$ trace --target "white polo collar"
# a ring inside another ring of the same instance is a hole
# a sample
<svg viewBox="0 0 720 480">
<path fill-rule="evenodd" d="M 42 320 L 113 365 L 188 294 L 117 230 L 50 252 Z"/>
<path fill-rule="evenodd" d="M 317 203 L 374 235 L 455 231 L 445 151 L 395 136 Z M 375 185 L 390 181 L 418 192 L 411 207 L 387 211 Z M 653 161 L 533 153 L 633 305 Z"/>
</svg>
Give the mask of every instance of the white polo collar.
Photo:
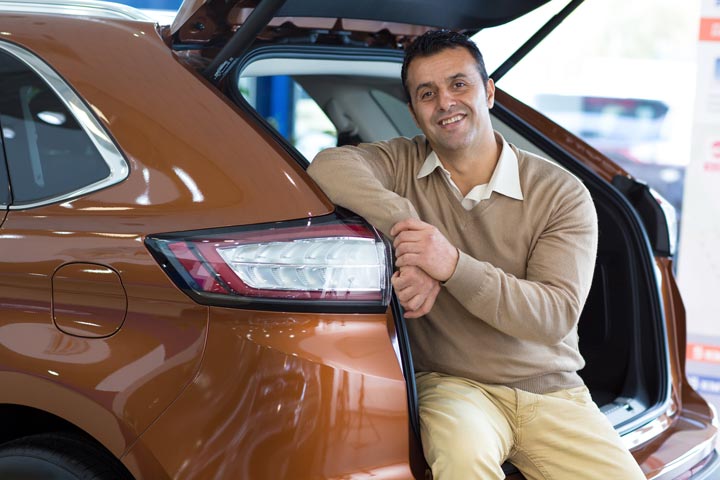
<svg viewBox="0 0 720 480">
<path fill-rule="evenodd" d="M 418 179 L 426 177 L 439 168 L 455 195 L 468 211 L 481 201 L 490 197 L 493 191 L 508 197 L 519 200 L 523 200 L 519 176 L 518 160 L 514 151 L 500 135 L 496 133 L 496 138 L 502 140 L 501 151 L 497 164 L 489 182 L 486 184 L 474 186 L 464 198 L 459 189 L 452 179 L 449 171 L 445 169 L 437 155 L 434 151 L 427 156 L 417 176 Z"/>
</svg>

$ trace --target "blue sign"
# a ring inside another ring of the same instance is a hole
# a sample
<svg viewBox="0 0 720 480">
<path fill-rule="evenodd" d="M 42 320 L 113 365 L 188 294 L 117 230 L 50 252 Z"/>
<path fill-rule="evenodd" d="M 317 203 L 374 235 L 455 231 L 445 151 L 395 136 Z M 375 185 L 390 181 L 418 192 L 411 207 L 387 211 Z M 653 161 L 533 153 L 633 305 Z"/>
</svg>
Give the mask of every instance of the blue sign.
<svg viewBox="0 0 720 480">
<path fill-rule="evenodd" d="M 690 385 L 697 391 L 702 394 L 720 395 L 720 378 L 699 376 L 697 375 L 688 375 L 687 377 Z"/>
</svg>

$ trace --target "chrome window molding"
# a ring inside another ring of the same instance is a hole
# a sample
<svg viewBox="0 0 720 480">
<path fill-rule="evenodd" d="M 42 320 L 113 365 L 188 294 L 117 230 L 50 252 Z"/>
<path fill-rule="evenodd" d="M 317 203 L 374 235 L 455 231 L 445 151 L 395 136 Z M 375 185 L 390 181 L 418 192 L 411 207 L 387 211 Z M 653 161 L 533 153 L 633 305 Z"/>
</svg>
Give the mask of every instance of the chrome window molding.
<svg viewBox="0 0 720 480">
<path fill-rule="evenodd" d="M 65 105 L 95 146 L 110 170 L 110 174 L 104 179 L 66 193 L 38 201 L 19 204 L 13 203 L 8 207 L 12 210 L 27 209 L 60 202 L 96 191 L 121 182 L 129 176 L 129 165 L 109 135 L 86 104 L 80 98 L 70 86 L 47 64 L 31 52 L 15 44 L 0 40 L 0 49 L 11 54 L 25 64 L 45 81 Z"/>
<path fill-rule="evenodd" d="M 45 14 L 56 14 L 76 16 L 86 16 L 151 22 L 155 21 L 140 11 L 130 6 L 101 1 L 89 0 L 4 0 L 0 2 L 0 12 L 15 12 Z"/>
</svg>

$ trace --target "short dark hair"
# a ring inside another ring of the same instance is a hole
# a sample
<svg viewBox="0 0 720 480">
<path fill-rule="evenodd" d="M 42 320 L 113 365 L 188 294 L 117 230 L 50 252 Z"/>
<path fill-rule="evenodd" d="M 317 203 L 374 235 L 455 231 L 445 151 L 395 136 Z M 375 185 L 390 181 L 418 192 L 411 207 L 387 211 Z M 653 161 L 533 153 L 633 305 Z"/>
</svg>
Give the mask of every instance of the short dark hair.
<svg viewBox="0 0 720 480">
<path fill-rule="evenodd" d="M 406 48 L 401 73 L 402 82 L 407 102 L 412 105 L 411 98 L 407 82 L 407 74 L 410 63 L 417 57 L 431 56 L 446 49 L 459 48 L 464 48 L 472 55 L 475 60 L 484 85 L 486 88 L 489 77 L 487 73 L 482 55 L 475 43 L 466 36 L 459 33 L 447 30 L 431 30 L 418 37 Z"/>
</svg>

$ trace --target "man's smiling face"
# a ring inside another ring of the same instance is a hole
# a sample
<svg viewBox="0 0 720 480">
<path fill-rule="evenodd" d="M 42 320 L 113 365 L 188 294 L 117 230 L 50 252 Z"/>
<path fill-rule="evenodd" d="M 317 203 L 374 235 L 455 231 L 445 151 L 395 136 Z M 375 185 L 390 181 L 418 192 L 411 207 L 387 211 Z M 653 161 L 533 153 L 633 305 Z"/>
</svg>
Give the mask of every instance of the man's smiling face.
<svg viewBox="0 0 720 480">
<path fill-rule="evenodd" d="M 416 57 L 410 64 L 408 68 L 407 82 L 411 101 L 411 111 L 417 124 L 439 156 L 460 154 L 476 147 L 481 147 L 484 140 L 493 136 L 488 109 L 492 107 L 494 99 L 494 85 L 490 79 L 486 89 L 473 56 L 463 47 L 445 49 L 433 55 Z"/>
</svg>

